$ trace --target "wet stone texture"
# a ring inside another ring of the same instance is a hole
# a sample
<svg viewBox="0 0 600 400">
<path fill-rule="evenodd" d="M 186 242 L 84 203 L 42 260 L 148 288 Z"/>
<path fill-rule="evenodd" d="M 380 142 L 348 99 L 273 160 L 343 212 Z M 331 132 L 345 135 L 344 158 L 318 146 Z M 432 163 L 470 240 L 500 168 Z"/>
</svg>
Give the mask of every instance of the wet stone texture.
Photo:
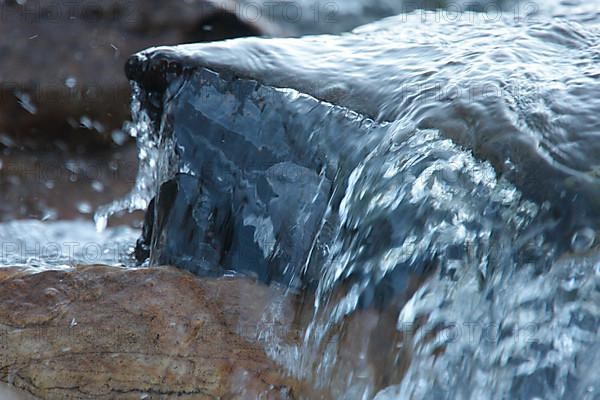
<svg viewBox="0 0 600 400">
<path fill-rule="evenodd" d="M 304 271 L 304 261 L 314 245 L 319 246 L 318 234 L 328 235 L 321 227 L 328 203 L 337 208 L 342 195 L 332 187 L 333 178 L 343 181 L 344 165 L 352 165 L 367 154 L 373 142 L 362 143 L 359 149 L 352 138 L 367 137 L 380 128 L 377 123 L 342 108 L 324 104 L 308 96 L 297 96 L 248 80 L 228 80 L 206 68 L 191 77 L 191 81 L 180 89 L 181 80 L 175 78 L 166 90 L 166 97 L 176 90 L 177 96 L 168 102 L 164 110 L 155 108 L 150 91 L 144 94 L 143 104 L 157 122 L 165 112 L 170 122 L 164 137 L 171 138 L 176 160 L 174 170 L 181 171 L 162 184 L 159 193 L 147 211 L 143 237 L 138 243 L 136 254 L 140 262 L 150 256 L 153 263 L 177 265 L 201 275 L 220 274 L 229 269 L 252 274 L 265 282 L 276 280 L 294 286 L 310 284 L 317 278 L 311 271 Z M 152 71 L 140 78 L 144 85 L 161 85 L 160 79 L 152 81 Z M 339 141 L 339 132 L 344 132 L 345 141 Z M 138 71 L 130 69 L 129 73 L 134 76 Z"/>
<path fill-rule="evenodd" d="M 130 270 L 98 266 L 72 268 L 67 271 L 47 271 L 34 274 L 24 269 L 8 268 L 0 271 L 0 379 L 45 399 L 111 399 L 117 397 L 127 399 L 187 398 L 191 399 L 294 398 L 298 383 L 284 377 L 262 349 L 275 329 L 289 329 L 284 334 L 290 341 L 297 340 L 297 332 L 291 328 L 291 296 L 283 299 L 281 291 L 243 279 L 200 279 L 172 267 Z M 279 303 L 285 311 L 270 324 L 261 322 L 261 316 L 268 306 Z"/>
</svg>

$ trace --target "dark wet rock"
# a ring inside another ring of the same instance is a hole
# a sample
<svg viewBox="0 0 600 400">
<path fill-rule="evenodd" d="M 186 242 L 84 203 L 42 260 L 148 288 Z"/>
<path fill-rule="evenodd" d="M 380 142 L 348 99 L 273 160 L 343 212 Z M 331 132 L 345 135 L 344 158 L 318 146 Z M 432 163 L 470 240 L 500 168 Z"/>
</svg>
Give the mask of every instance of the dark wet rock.
<svg viewBox="0 0 600 400">
<path fill-rule="evenodd" d="M 374 142 L 361 140 L 361 148 L 357 148 L 360 137 L 377 137 L 378 124 L 349 110 L 322 103 L 310 96 L 299 96 L 248 80 L 228 80 L 205 68 L 190 77 L 190 81 L 180 88 L 178 75 L 174 75 L 174 83 L 166 88 L 166 92 L 177 91 L 177 95 L 166 104 L 167 110 L 148 92 L 143 102 L 150 114 L 160 119 L 162 111 L 168 114 L 168 132 L 177 160 L 174 169 L 182 172 L 162 184 L 147 213 L 143 237 L 138 244 L 137 255 L 140 260 L 150 255 L 153 263 L 171 263 L 201 274 L 222 273 L 228 269 L 254 274 L 267 283 L 275 279 L 294 285 L 311 282 L 312 271 L 304 271 L 306 256 L 314 249 L 314 257 L 319 257 L 321 242 L 316 235 L 327 236 L 327 230 L 322 227 L 328 203 L 337 209 L 343 192 L 332 188 L 333 179 L 343 180 L 348 168 L 344 165 L 352 165 L 365 156 Z M 154 71 L 142 76 L 143 82 L 160 87 L 163 83 Z M 344 141 L 339 140 L 339 132 L 344 132 Z"/>
<path fill-rule="evenodd" d="M 285 377 L 280 370 L 265 354 L 263 347 L 268 341 L 274 325 L 261 322 L 261 316 L 268 306 L 280 301 L 284 312 L 278 317 L 277 326 L 290 330 L 290 340 L 297 340 L 291 324 L 293 297 L 283 297 L 283 291 L 242 279 L 199 279 L 174 267 L 131 270 L 99 266 L 73 268 L 66 271 L 46 271 L 37 273 L 23 268 L 2 268 L 0 275 L 0 379 L 45 399 L 167 399 L 174 398 L 197 399 L 247 399 L 251 398 L 280 399 L 296 399 L 299 385 L 297 381 Z"/>
<path fill-rule="evenodd" d="M 181 148 L 175 150 L 181 166 L 189 167 L 193 174 L 201 174 L 201 162 L 207 162 L 218 173 L 225 173 L 224 188 L 246 183 L 241 173 L 252 162 L 272 165 L 286 161 L 311 171 L 300 175 L 323 177 L 325 192 L 341 160 L 351 167 L 366 154 L 351 149 L 356 145 L 367 151 L 374 145 L 350 139 L 368 136 L 363 128 L 368 121 L 368 131 L 395 120 L 418 129 L 433 129 L 472 151 L 478 158 L 490 161 L 499 175 L 508 179 L 530 199 L 541 205 L 547 201 L 552 211 L 548 222 L 567 243 L 573 233 L 588 225 L 597 226 L 600 197 L 596 134 L 600 124 L 598 102 L 594 94 L 600 85 L 597 74 L 590 73 L 587 66 L 593 64 L 593 44 L 599 39 L 596 31 L 557 19 L 523 26 L 508 17 L 492 23 L 480 15 L 472 22 L 457 25 L 449 21 L 426 23 L 416 15 L 395 17 L 360 28 L 347 35 L 274 40 L 251 38 L 220 43 L 158 48 L 143 52 L 129 60 L 127 74 L 145 89 L 144 106 L 157 124 L 165 114 L 169 123 L 160 135 L 171 136 Z M 567 50 L 588 61 L 567 68 L 562 53 Z M 514 47 L 497 50 L 508 39 L 521 41 L 529 51 Z M 483 36 L 490 39 L 473 48 L 463 47 L 466 40 Z M 318 200 L 307 214 L 321 212 Z M 586 83 L 582 86 L 568 83 L 578 79 Z M 220 76 L 212 79 L 206 68 Z M 440 36 L 447 37 L 448 43 L 440 44 Z M 254 204 L 252 196 L 247 198 L 249 207 Z M 233 198 L 233 208 L 242 205 Z M 231 165 L 240 173 L 232 174 Z M 460 62 L 463 55 L 470 62 Z M 357 157 L 347 162 L 343 157 Z"/>
</svg>

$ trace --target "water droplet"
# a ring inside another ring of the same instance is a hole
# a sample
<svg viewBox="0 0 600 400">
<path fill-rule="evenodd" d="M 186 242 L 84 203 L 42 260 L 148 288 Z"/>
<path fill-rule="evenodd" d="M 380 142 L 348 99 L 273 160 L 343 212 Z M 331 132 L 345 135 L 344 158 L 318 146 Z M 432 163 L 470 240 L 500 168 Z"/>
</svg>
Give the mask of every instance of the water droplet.
<svg viewBox="0 0 600 400">
<path fill-rule="evenodd" d="M 41 221 L 55 220 L 57 217 L 57 211 L 51 208 L 48 208 L 44 210 L 44 214 L 42 216 Z"/>
<path fill-rule="evenodd" d="M 104 185 L 99 181 L 93 181 L 91 185 L 94 191 L 99 192 L 103 192 L 104 188 Z"/>
<path fill-rule="evenodd" d="M 595 241 L 595 232 L 590 228 L 586 227 L 576 232 L 573 236 L 571 240 L 571 247 L 573 251 L 577 253 L 581 253 L 586 251 L 590 249 L 593 245 Z"/>
<path fill-rule="evenodd" d="M 2 133 L 0 133 L 0 144 L 4 145 L 6 147 L 10 148 L 15 146 L 15 144 L 13 140 L 6 134 Z"/>
<path fill-rule="evenodd" d="M 37 112 L 37 108 L 32 101 L 31 97 L 27 94 L 16 90 L 15 95 L 17 98 L 19 105 L 24 109 L 31 114 L 36 114 Z"/>
<path fill-rule="evenodd" d="M 73 88 L 76 86 L 77 82 L 76 78 L 72 77 L 68 77 L 65 81 L 65 86 L 67 86 L 69 88 Z"/>
<path fill-rule="evenodd" d="M 92 212 L 92 208 L 91 205 L 87 202 L 81 202 L 77 204 L 77 208 L 80 213 L 84 214 L 88 214 Z"/>
<path fill-rule="evenodd" d="M 583 281 L 576 276 L 570 276 L 565 280 L 561 283 L 561 287 L 567 292 L 571 292 L 576 290 L 580 288 Z"/>
<path fill-rule="evenodd" d="M 91 130 L 93 127 L 93 123 L 90 118 L 86 116 L 82 116 L 80 119 L 80 122 L 81 126 Z"/>
<path fill-rule="evenodd" d="M 126 142 L 127 138 L 127 136 L 123 131 L 119 130 L 114 130 L 111 135 L 111 137 L 114 143 L 118 145 L 122 145 Z"/>
<path fill-rule="evenodd" d="M 107 225 L 107 217 L 104 215 L 100 215 L 96 214 L 94 217 L 96 228 L 97 232 L 101 232 L 105 230 Z"/>
</svg>

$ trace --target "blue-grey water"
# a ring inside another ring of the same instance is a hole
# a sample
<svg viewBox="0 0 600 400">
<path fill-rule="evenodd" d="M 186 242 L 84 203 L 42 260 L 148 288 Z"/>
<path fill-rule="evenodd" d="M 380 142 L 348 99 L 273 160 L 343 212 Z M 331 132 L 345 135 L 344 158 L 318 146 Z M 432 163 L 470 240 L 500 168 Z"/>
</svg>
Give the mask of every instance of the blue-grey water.
<svg viewBox="0 0 600 400">
<path fill-rule="evenodd" d="M 377 135 L 352 142 L 357 155 L 364 147 L 370 150 L 338 174 L 344 178 L 339 209 L 326 212 L 321 229 L 326 241 L 306 261 L 319 275 L 310 322 L 300 343 L 268 342 L 266 351 L 290 373 L 331 391 L 336 398 L 389 400 L 396 399 L 600 399 L 600 331 L 600 254 L 597 244 L 600 192 L 600 2 L 570 2 L 541 3 L 535 16 L 506 13 L 497 19 L 488 13 L 465 13 L 451 20 L 434 11 L 395 16 L 359 28 L 350 34 L 289 39 L 246 39 L 162 49 L 192 58 L 217 71 L 231 71 L 281 89 L 291 102 L 302 93 L 350 109 L 382 125 Z M 171 148 L 159 147 L 143 109 L 134 97 L 131 130 L 140 145 L 140 174 L 133 194 L 98 212 L 96 234 L 91 223 L 45 223 L 29 221 L 1 224 L 0 238 L 27 244 L 35 231 L 35 241 L 46 243 L 80 236 L 80 242 L 99 241 L 109 251 L 111 242 L 129 250 L 139 232 L 122 228 L 105 228 L 108 216 L 117 209 L 145 209 L 160 183 L 177 171 L 168 169 Z M 343 340 L 333 340 L 342 321 L 360 312 L 361 303 L 374 285 L 393 281 L 399 271 L 413 271 L 424 277 L 399 306 L 392 325 L 364 327 L 352 355 L 341 356 Z M 86 261 L 82 252 L 64 255 L 64 251 L 54 259 L 9 258 L 4 264 L 61 265 Z M 127 251 L 99 257 L 98 262 L 121 265 L 128 263 Z M 376 346 L 384 361 L 373 364 L 371 346 Z M 276 318 L 277 308 L 265 313 L 265 319 Z M 379 383 L 383 374 L 391 376 L 383 389 Z"/>
</svg>

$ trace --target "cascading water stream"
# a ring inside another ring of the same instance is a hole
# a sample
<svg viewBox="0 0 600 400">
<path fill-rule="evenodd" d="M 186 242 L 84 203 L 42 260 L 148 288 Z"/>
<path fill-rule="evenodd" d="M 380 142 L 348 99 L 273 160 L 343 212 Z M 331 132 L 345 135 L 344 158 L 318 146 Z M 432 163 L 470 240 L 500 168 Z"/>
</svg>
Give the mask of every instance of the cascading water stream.
<svg viewBox="0 0 600 400">
<path fill-rule="evenodd" d="M 328 56 L 356 40 L 349 35 L 334 43 L 334 39 L 311 38 L 291 44 L 278 42 L 265 50 L 259 42 L 195 50 L 218 60 L 209 66 L 235 64 L 243 73 L 301 89 L 277 89 L 277 98 L 304 112 L 300 81 L 270 78 L 270 68 L 285 61 L 292 72 L 313 49 L 305 43 L 323 41 L 321 70 L 308 68 L 301 73 L 328 79 L 343 69 L 338 90 L 319 93 L 335 104 L 341 96 L 347 107 L 380 117 L 370 134 L 354 142 L 349 156 L 333 155 L 335 174 L 324 167 L 310 177 L 316 205 L 323 191 L 329 195 L 316 235 L 303 259 L 302 273 L 316 271 L 315 287 L 305 300 L 305 328 L 297 344 L 278 336 L 266 344 L 267 353 L 292 375 L 308 380 L 318 390 L 326 390 L 335 398 L 391 400 L 401 398 L 563 398 L 571 394 L 580 399 L 597 398 L 600 388 L 594 373 L 598 367 L 597 335 L 600 324 L 600 255 L 596 249 L 595 217 L 582 213 L 576 221 L 568 221 L 578 203 L 593 207 L 597 191 L 593 152 L 597 105 L 592 93 L 597 86 L 598 31 L 593 22 L 580 25 L 560 20 L 532 26 L 524 33 L 512 25 L 461 24 L 459 39 L 448 39 L 461 58 L 453 63 L 436 36 L 455 26 L 439 26 L 413 43 L 394 43 L 398 20 L 390 19 L 357 30 L 366 41 L 382 38 L 380 48 L 366 44 L 357 54 L 371 50 L 373 57 L 391 57 L 406 69 L 399 72 L 383 62 L 373 77 L 359 56 L 354 65 Z M 172 168 L 188 155 L 182 143 L 174 144 L 164 130 L 165 118 L 153 123 L 141 104 L 139 87 L 134 94 L 132 131 L 140 147 L 140 170 L 134 193 L 97 213 L 97 227 L 105 227 L 107 216 L 119 210 L 144 208 L 159 192 L 162 183 L 178 174 L 195 177 L 194 164 Z M 442 78 L 476 88 L 487 79 L 502 89 L 496 98 L 431 97 L 432 85 Z M 222 93 L 215 92 L 187 93 L 174 107 L 188 107 L 182 114 L 200 113 L 207 119 L 227 118 L 214 110 L 206 98 Z M 526 158 L 530 156 L 556 176 L 546 200 Z M 273 238 L 273 224 L 254 215 L 245 219 L 246 226 L 255 226 L 254 240 Z M 493 44 L 500 31 L 531 52 L 510 52 Z M 511 140 L 524 151 L 511 159 L 501 159 L 500 143 Z M 575 67 L 556 58 L 565 43 L 572 43 L 572 56 L 580 61 Z M 275 322 L 281 312 L 277 303 L 263 315 L 265 323 Z M 373 96 L 373 103 L 359 105 L 359 96 L 343 96 L 346 92 Z M 397 92 L 420 78 L 427 82 L 400 96 Z M 398 90 L 372 90 L 380 78 Z M 265 57 L 272 51 L 274 59 L 257 65 L 253 50 Z M 281 242 L 260 245 L 265 252 L 283 247 Z M 409 24 L 402 26 L 404 35 L 423 27 Z M 251 187 L 253 181 L 242 175 L 243 188 Z M 240 116 L 248 106 L 249 100 L 238 106 Z M 575 192 L 574 198 L 565 201 L 567 189 Z M 535 91 L 525 85 L 535 77 Z M 469 46 L 486 48 L 477 54 Z M 404 59 L 393 58 L 397 49 Z M 572 189 L 581 184 L 581 195 Z M 428 51 L 419 54 L 418 44 Z M 193 96 L 206 97 L 194 103 Z M 565 215 L 555 214 L 562 206 Z"/>
<path fill-rule="evenodd" d="M 518 190 L 502 179 L 498 180 L 492 167 L 487 163 L 478 161 L 466 150 L 441 137 L 438 132 L 409 129 L 397 123 L 390 126 L 380 146 L 353 170 L 339 210 L 340 217 L 320 275 L 312 319 L 299 346 L 282 346 L 271 349 L 272 354 L 297 375 L 310 378 L 321 387 L 339 386 L 334 393 L 337 398 L 372 398 L 376 387 L 375 376 L 352 382 L 356 369 L 340 367 L 337 356 L 341 350 L 331 338 L 339 332 L 339 324 L 358 309 L 371 305 L 374 286 L 388 285 L 396 293 L 388 307 L 401 309 L 400 319 L 394 329 L 417 328 L 417 317 L 425 318 L 424 326 L 438 326 L 442 335 L 444 326 L 457 321 L 440 319 L 435 313 L 436 308 L 453 298 L 451 285 L 465 284 L 477 295 L 491 278 L 509 268 L 518 268 L 525 258 L 539 266 L 552 256 L 552 245 L 546 244 L 543 237 L 544 225 L 540 217 L 545 215 L 535 204 L 521 199 Z M 409 290 L 409 282 L 413 274 L 425 276 L 423 283 L 410 300 L 403 294 Z M 412 344 L 393 340 L 390 332 L 388 351 L 397 355 L 396 360 L 402 356 L 401 348 Z M 446 290 L 437 292 L 437 298 L 422 298 L 429 285 L 444 285 Z M 371 340 L 378 341 L 377 332 L 366 330 L 364 334 L 373 336 Z M 398 368 L 393 363 L 379 368 Z M 437 341 L 434 346 L 443 347 L 445 343 Z M 424 352 L 430 352 L 436 348 L 430 345 Z"/>
</svg>

